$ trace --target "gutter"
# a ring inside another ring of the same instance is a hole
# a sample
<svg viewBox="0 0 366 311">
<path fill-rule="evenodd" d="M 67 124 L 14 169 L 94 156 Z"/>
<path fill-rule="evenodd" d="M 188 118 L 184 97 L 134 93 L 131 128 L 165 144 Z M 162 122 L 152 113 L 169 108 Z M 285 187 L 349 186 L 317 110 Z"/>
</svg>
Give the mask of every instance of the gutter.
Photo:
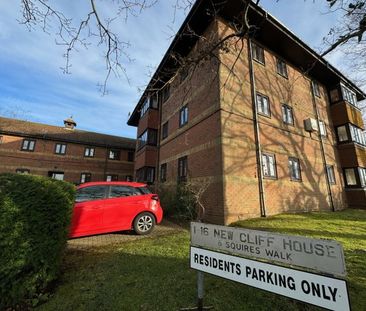
<svg viewBox="0 0 366 311">
<path fill-rule="evenodd" d="M 247 41 L 248 47 L 248 57 L 250 78 L 251 92 L 252 101 L 253 121 L 255 141 L 256 151 L 257 172 L 258 180 L 259 195 L 260 207 L 260 211 L 261 217 L 266 217 L 265 194 L 263 185 L 262 164 L 262 157 L 260 137 L 259 128 L 258 118 L 258 114 L 256 100 L 256 90 L 254 72 L 252 54 L 252 45 L 250 39 L 248 35 Z"/>
</svg>

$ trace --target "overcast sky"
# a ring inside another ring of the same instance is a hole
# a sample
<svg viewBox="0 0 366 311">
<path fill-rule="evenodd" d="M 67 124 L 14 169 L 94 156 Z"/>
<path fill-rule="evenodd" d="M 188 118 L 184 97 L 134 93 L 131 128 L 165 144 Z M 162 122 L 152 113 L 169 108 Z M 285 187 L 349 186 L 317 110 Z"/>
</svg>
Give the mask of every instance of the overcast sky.
<svg viewBox="0 0 366 311">
<path fill-rule="evenodd" d="M 72 63 L 71 74 L 64 74 L 60 68 L 64 66 L 64 47 L 57 45 L 53 34 L 57 31 L 56 27 L 49 29 L 49 35 L 40 30 L 28 31 L 26 27 L 18 22 L 21 17 L 19 1 L 0 1 L 0 115 L 11 116 L 32 121 L 56 125 L 63 125 L 63 119 L 72 115 L 77 123 L 79 129 L 87 130 L 135 138 L 137 129 L 127 126 L 128 113 L 132 111 L 139 98 L 139 90 L 148 83 L 151 72 L 160 62 L 172 39 L 173 35 L 180 26 L 186 13 L 181 9 L 175 16 L 173 6 L 176 0 L 159 0 L 155 6 L 144 11 L 138 16 L 130 16 L 126 22 L 122 19 L 114 21 L 113 27 L 120 35 L 123 41 L 129 42 L 130 47 L 126 50 L 133 62 L 126 61 L 125 66 L 130 82 L 123 75 L 119 78 L 111 77 L 108 84 L 109 94 L 102 97 L 97 84 L 103 82 L 106 73 L 101 51 L 90 45 L 87 50 L 81 47 L 72 54 Z M 273 0 L 263 0 L 259 3 L 312 48 L 320 48 L 322 40 L 332 26 L 336 24 L 338 16 L 326 13 L 326 0 L 293 1 L 283 0 L 277 2 Z M 66 16 L 74 17 L 75 21 L 84 16 L 88 9 L 89 1 L 55 1 L 49 0 L 49 4 L 56 3 Z M 115 9 L 111 1 L 97 0 L 102 17 L 113 17 Z M 342 54 L 335 52 L 328 59 L 333 65 L 340 66 Z"/>
</svg>

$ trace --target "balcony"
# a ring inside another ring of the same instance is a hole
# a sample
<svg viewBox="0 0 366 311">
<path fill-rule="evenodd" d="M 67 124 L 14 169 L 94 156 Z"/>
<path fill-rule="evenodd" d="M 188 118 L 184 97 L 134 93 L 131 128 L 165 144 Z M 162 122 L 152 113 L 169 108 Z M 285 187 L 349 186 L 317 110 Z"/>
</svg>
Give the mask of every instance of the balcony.
<svg viewBox="0 0 366 311">
<path fill-rule="evenodd" d="M 364 125 L 361 112 L 358 106 L 357 98 L 355 93 L 348 88 L 342 84 L 340 84 L 334 88 L 330 91 L 331 109 L 331 114 L 334 126 L 338 126 L 347 123 L 351 123 L 364 130 Z"/>
<path fill-rule="evenodd" d="M 354 167 L 358 166 L 362 167 L 366 167 L 366 147 L 353 143 L 349 143 L 347 144 L 343 144 L 338 146 L 339 153 L 340 163 L 342 167 Z"/>
<path fill-rule="evenodd" d="M 365 209 L 366 207 L 366 189 L 346 189 L 346 195 L 348 203 L 348 206 L 351 208 L 358 208 Z"/>
</svg>

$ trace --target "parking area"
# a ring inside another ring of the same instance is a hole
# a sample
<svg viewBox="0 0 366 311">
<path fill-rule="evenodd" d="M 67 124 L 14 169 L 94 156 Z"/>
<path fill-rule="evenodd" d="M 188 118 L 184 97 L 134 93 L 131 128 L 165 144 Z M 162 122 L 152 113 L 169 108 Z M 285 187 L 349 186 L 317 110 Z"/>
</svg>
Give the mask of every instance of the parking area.
<svg viewBox="0 0 366 311">
<path fill-rule="evenodd" d="M 93 251 L 102 251 L 107 247 L 117 245 L 128 242 L 142 239 L 155 237 L 172 234 L 173 233 L 184 230 L 182 227 L 167 220 L 163 220 L 161 224 L 156 226 L 151 234 L 143 236 L 136 235 L 133 231 L 129 231 L 117 232 L 109 234 L 103 234 L 72 239 L 68 240 L 67 247 L 69 249 L 82 249 L 84 250 L 93 249 Z"/>
</svg>

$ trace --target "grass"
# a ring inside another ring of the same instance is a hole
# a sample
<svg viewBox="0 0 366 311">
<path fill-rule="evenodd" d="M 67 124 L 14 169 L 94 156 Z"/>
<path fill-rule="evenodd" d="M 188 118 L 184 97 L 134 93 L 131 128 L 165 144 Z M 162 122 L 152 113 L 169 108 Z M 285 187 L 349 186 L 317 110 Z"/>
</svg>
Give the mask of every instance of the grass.
<svg viewBox="0 0 366 311">
<path fill-rule="evenodd" d="M 63 266 L 63 272 L 60 282 L 51 298 L 45 303 L 39 306 L 37 310 L 137 310 L 145 311 L 156 310 L 177 310 L 181 308 L 194 306 L 196 294 L 196 272 L 189 268 L 189 232 L 185 231 L 163 237 L 149 238 L 122 244 L 116 248 L 108 248 L 101 252 L 68 250 Z M 346 257 L 350 294 L 353 310 L 365 310 L 366 302 L 364 292 L 366 288 L 366 211 L 347 210 L 342 212 L 330 213 L 316 213 L 296 215 L 282 215 L 274 217 L 244 221 L 234 224 L 237 226 L 304 235 L 312 237 L 336 239 L 343 244 Z M 207 275 L 205 279 L 205 304 L 214 306 L 215 310 L 318 310 L 317 308 L 289 299 L 216 277 Z"/>
</svg>

